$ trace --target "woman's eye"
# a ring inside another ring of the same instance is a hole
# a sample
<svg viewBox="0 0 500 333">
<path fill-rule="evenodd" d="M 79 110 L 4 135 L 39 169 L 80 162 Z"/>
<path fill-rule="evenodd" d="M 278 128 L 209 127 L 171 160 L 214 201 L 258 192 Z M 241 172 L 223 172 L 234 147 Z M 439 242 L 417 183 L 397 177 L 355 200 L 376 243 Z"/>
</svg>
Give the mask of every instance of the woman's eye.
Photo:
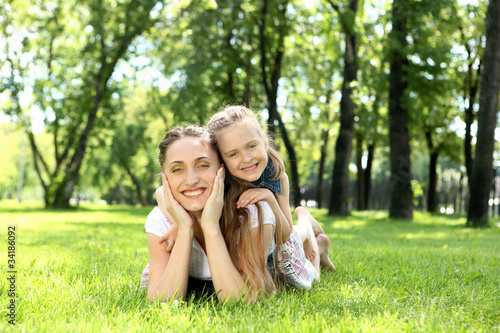
<svg viewBox="0 0 500 333">
<path fill-rule="evenodd" d="M 202 168 L 208 168 L 211 166 L 208 164 L 203 164 L 199 166 Z"/>
<path fill-rule="evenodd" d="M 171 172 L 174 173 L 181 171 L 181 168 L 174 168 L 176 169 L 172 169 Z"/>
</svg>

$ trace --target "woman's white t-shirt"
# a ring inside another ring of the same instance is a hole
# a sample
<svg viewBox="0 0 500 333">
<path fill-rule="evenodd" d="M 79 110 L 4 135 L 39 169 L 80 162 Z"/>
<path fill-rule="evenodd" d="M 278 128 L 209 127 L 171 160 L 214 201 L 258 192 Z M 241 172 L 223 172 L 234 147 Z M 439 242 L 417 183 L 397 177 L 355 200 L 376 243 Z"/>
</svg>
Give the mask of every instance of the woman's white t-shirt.
<svg viewBox="0 0 500 333">
<path fill-rule="evenodd" d="M 211 275 L 207 256 L 195 237 L 193 240 L 192 250 L 189 268 L 189 276 L 204 280 L 211 280 Z M 149 214 L 145 224 L 146 232 L 162 237 L 164 235 L 170 230 L 172 224 L 159 208 L 160 207 L 155 207 Z M 262 211 L 263 220 L 263 224 L 269 224 L 275 226 L 276 220 L 273 212 L 268 203 L 260 200 L 259 205 Z M 257 207 L 253 204 L 246 206 L 246 208 L 250 214 L 251 229 L 258 227 L 258 212 Z M 268 253 L 271 254 L 275 248 L 274 236 Z"/>
</svg>

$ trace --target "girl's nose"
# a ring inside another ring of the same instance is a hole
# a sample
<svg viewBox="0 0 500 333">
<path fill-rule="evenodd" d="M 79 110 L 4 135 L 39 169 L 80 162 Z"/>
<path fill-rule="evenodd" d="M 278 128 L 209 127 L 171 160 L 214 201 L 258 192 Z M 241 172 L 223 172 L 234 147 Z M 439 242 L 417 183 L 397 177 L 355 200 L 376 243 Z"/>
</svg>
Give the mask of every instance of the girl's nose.
<svg viewBox="0 0 500 333">
<path fill-rule="evenodd" d="M 244 162 L 248 162 L 252 160 L 252 156 L 247 152 L 243 153 L 243 160 Z"/>
</svg>

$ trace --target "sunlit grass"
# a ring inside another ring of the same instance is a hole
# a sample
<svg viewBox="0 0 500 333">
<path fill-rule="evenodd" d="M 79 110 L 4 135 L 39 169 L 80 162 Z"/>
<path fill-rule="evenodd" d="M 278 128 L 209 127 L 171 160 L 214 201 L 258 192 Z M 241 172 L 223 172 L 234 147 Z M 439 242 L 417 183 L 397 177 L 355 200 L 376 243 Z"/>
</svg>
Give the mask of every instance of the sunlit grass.
<svg viewBox="0 0 500 333">
<path fill-rule="evenodd" d="M 19 205 L 0 201 L 0 218 L 5 236 L 8 224 L 16 224 L 17 312 L 16 330 L 29 332 L 60 331 L 91 332 L 95 331 L 146 332 L 172 331 L 176 332 L 263 331 L 324 332 L 401 331 L 453 332 L 468 331 L 500 331 L 500 227 L 478 230 L 465 228 L 465 217 L 416 213 L 413 222 L 389 220 L 386 212 L 354 212 L 346 217 L 328 217 L 325 210 L 314 210 L 313 215 L 319 220 L 332 242 L 330 253 L 338 272 L 322 274 L 322 280 L 308 292 L 288 290 L 252 305 L 236 304 L 222 305 L 214 301 L 167 302 L 163 304 L 151 304 L 138 289 L 139 276 L 148 259 L 144 222 L 151 208 L 87 206 L 74 210 L 45 210 L 38 204 Z M 0 280 L 1 304 L 8 304 L 6 278 Z M 5 244 L 1 269 L 5 277 L 7 249 Z M 3 311 L 0 332 L 10 327 Z"/>
</svg>

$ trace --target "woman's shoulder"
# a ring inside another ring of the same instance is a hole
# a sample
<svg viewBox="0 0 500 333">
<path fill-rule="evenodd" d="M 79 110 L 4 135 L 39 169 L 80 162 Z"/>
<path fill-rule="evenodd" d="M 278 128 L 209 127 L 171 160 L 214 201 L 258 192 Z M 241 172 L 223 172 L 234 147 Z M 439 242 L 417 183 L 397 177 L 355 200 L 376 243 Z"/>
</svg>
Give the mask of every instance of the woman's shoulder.
<svg viewBox="0 0 500 333">
<path fill-rule="evenodd" d="M 157 205 L 148 215 L 147 219 L 145 224 L 146 232 L 154 234 L 160 237 L 164 235 L 170 228 L 172 224 L 159 208 Z"/>
</svg>

